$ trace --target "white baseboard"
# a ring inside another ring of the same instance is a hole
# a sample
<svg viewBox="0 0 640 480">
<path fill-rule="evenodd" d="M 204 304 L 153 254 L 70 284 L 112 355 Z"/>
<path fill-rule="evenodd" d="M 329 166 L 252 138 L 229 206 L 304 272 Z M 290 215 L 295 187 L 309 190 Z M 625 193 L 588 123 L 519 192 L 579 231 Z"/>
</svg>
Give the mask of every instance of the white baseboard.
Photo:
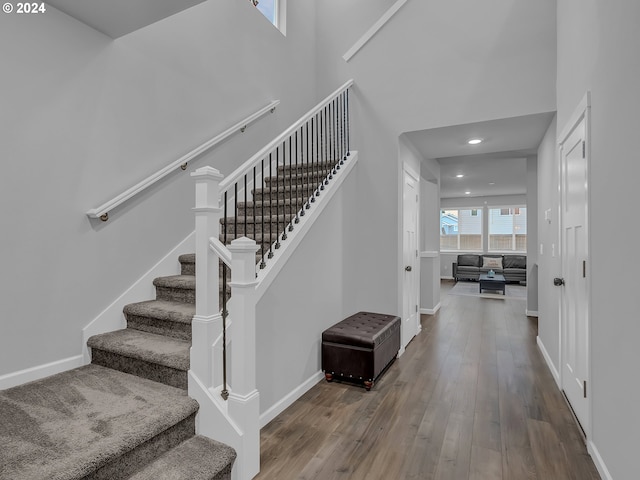
<svg viewBox="0 0 640 480">
<path fill-rule="evenodd" d="M 560 376 L 558 371 L 554 364 L 541 339 L 538 335 L 536 338 L 538 346 L 557 385 L 559 389 L 562 389 L 560 382 Z"/>
<path fill-rule="evenodd" d="M 82 354 L 72 357 L 18 371 L 0 376 L 0 390 L 9 388 L 29 382 L 37 380 L 59 373 L 79 367 L 85 364 Z"/>
<path fill-rule="evenodd" d="M 260 428 L 262 428 L 290 406 L 300 397 L 314 386 L 321 380 L 325 378 L 323 371 L 318 371 L 275 404 L 262 414 L 260 416 Z"/>
<path fill-rule="evenodd" d="M 525 312 L 527 316 L 538 317 L 538 311 L 528 310 L 528 308 Z"/>
<path fill-rule="evenodd" d="M 440 279 L 443 280 L 454 280 L 454 277 L 452 276 L 441 276 Z"/>
<path fill-rule="evenodd" d="M 192 232 L 151 268 L 86 326 L 82 330 L 83 335 L 82 346 L 84 358 L 86 363 L 90 362 L 89 350 L 86 344 L 89 337 L 99 334 L 125 328 L 126 324 L 123 312 L 124 306 L 131 303 L 155 299 L 155 288 L 152 281 L 157 277 L 177 274 L 179 270 L 178 255 L 186 253 L 193 253 L 195 249 L 195 232 Z"/>
<path fill-rule="evenodd" d="M 436 313 L 437 313 L 441 306 L 441 302 L 439 302 L 433 309 L 421 308 L 420 309 L 420 313 L 423 314 L 427 314 L 432 315 Z"/>
<path fill-rule="evenodd" d="M 603 460 L 598 450 L 593 442 L 589 440 L 587 444 L 588 451 L 591 456 L 598 471 L 603 480 L 614 480 L 610 473 Z"/>
</svg>

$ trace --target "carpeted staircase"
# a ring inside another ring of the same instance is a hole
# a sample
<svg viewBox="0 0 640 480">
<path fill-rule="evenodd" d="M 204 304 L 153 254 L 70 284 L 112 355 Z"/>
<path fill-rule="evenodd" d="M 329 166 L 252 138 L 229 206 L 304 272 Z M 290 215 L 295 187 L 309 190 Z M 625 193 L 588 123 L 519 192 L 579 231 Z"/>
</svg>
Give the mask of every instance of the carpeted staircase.
<svg viewBox="0 0 640 480">
<path fill-rule="evenodd" d="M 181 275 L 155 278 L 156 299 L 127 305 L 124 310 L 128 328 L 91 337 L 88 341 L 92 357 L 92 364 L 0 392 L 0 480 L 130 479 L 135 480 L 229 480 L 236 452 L 226 445 L 195 434 L 195 418 L 199 404 L 186 395 L 192 318 L 195 313 L 195 255 L 188 254 L 179 256 Z M 227 243 L 240 236 L 252 237 L 261 247 L 257 254 L 257 262 L 266 261 L 271 243 L 285 241 L 289 223 L 295 223 L 295 215 L 327 175 L 334 164 L 324 163 L 309 169 L 303 166 L 279 167 L 277 175 L 265 180 L 265 188 L 253 190 L 253 201 L 238 203 L 237 217 L 221 218 L 221 240 Z"/>
</svg>

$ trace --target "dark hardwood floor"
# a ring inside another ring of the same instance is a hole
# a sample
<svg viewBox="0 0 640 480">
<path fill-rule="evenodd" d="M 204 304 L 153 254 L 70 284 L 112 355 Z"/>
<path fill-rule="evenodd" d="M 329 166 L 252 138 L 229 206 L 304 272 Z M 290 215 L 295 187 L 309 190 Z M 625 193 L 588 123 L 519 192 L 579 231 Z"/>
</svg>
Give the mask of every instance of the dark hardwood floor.
<svg viewBox="0 0 640 480">
<path fill-rule="evenodd" d="M 448 295 L 451 284 L 444 283 L 441 295 L 442 309 L 434 316 L 422 315 L 422 331 L 369 392 L 347 384 L 320 382 L 261 431 L 261 472 L 257 479 L 404 479 L 489 480 L 494 479 L 587 480 L 600 478 L 583 442 L 580 432 L 536 345 L 537 323 L 535 318 L 524 316 L 525 301 L 516 299 L 493 299 Z"/>
</svg>

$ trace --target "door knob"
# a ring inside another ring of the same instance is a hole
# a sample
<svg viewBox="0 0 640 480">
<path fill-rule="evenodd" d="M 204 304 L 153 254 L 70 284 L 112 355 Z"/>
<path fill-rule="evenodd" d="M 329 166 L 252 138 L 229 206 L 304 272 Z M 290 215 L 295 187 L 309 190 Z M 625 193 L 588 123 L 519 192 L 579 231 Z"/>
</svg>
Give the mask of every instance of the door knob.
<svg viewBox="0 0 640 480">
<path fill-rule="evenodd" d="M 412 271 L 412 267 L 409 265 L 405 267 L 405 271 L 409 272 Z"/>
<path fill-rule="evenodd" d="M 564 280 L 565 279 L 556 277 L 557 278 L 554 278 L 553 282 L 555 286 L 561 286 L 565 284 Z"/>
</svg>

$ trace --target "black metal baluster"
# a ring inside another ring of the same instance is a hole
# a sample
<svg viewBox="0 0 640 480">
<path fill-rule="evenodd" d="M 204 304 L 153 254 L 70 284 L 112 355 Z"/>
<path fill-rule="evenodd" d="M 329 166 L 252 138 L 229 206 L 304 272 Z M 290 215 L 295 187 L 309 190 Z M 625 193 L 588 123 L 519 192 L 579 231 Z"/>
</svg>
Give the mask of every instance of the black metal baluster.
<svg viewBox="0 0 640 480">
<path fill-rule="evenodd" d="M 293 174 L 292 153 L 292 149 L 293 137 L 289 135 L 289 197 L 289 211 L 288 218 L 290 219 L 288 228 L 289 232 L 293 231 L 294 227 L 293 226 L 293 218 L 289 216 L 292 215 L 294 210 L 293 191 Z"/>
<path fill-rule="evenodd" d="M 303 135 L 303 126 L 300 127 L 300 150 L 298 150 L 298 133 L 296 130 L 296 183 L 295 181 L 296 189 L 296 209 L 297 215 L 295 223 L 299 223 L 299 216 L 305 216 L 304 205 L 300 208 L 299 200 L 304 193 L 300 191 L 304 188 L 304 171 L 303 173 L 304 166 L 303 143 L 304 138 Z M 299 165 L 298 161 L 298 151 L 300 154 L 300 171 L 298 175 L 298 172 Z"/>
<path fill-rule="evenodd" d="M 244 216 L 244 234 L 242 235 L 246 236 L 248 235 L 247 228 L 247 207 L 246 209 L 247 203 L 247 174 L 245 174 L 244 177 L 244 203 L 245 207 Z M 236 234 L 236 238 L 238 238 L 237 236 Z"/>
<path fill-rule="evenodd" d="M 284 229 L 281 238 L 283 241 L 287 239 L 286 228 L 287 211 L 286 198 L 286 139 L 282 145 L 283 167 L 283 211 L 283 223 Z M 278 200 L 279 203 L 279 197 Z"/>
<path fill-rule="evenodd" d="M 223 346 L 223 385 L 221 393 L 221 397 L 227 401 L 229 394 L 227 386 L 226 338 L 226 320 L 228 315 L 227 308 L 226 280 L 227 274 L 227 264 L 219 260 L 222 264 L 222 312 Z M 223 236 L 223 243 L 227 245 L 227 208 L 228 202 L 227 193 L 225 190 L 224 197 L 224 213 Z"/>
<path fill-rule="evenodd" d="M 316 178 L 315 167 L 316 163 L 317 156 L 318 142 L 318 130 L 317 113 L 315 116 L 315 123 L 312 117 L 311 131 L 312 129 L 312 138 L 316 139 L 312 147 L 311 169 L 309 172 L 312 176 L 312 182 L 315 182 Z M 315 202 L 315 191 L 314 184 L 310 182 L 310 203 Z M 315 127 L 315 137 L 314 136 L 314 125 Z"/>
<path fill-rule="evenodd" d="M 279 147 L 276 147 L 276 228 L 277 234 L 275 248 L 279 249 L 281 245 L 279 239 L 279 179 L 280 175 L 279 162 Z M 272 187 L 270 187 L 269 197 L 271 207 L 273 204 Z"/>
<path fill-rule="evenodd" d="M 238 210 L 238 193 L 237 186 L 238 186 L 237 182 L 235 182 L 234 187 L 234 239 L 237 238 L 237 234 L 238 226 L 237 228 Z"/>
<path fill-rule="evenodd" d="M 322 143 L 320 151 L 319 165 L 318 163 L 320 178 L 319 188 L 316 192 L 316 195 L 319 196 L 321 190 L 324 190 L 324 170 L 326 161 L 327 151 L 327 130 L 326 111 L 326 107 L 325 107 L 323 116 L 321 111 L 321 139 Z"/>
<path fill-rule="evenodd" d="M 323 136 L 324 130 L 322 127 L 323 123 L 322 118 L 322 109 L 318 113 L 317 121 L 316 136 L 318 140 L 318 144 L 316 146 L 316 174 L 317 172 L 316 181 L 316 185 L 315 196 L 318 197 L 320 196 L 320 182 L 322 182 L 322 174 L 321 167 Z"/>
<path fill-rule="evenodd" d="M 264 221 L 265 217 L 264 212 L 264 201 L 261 206 L 261 235 L 262 239 L 261 248 L 261 257 L 260 268 L 263 269 L 266 267 L 265 258 L 264 237 L 265 235 L 265 230 Z M 264 188 L 265 181 L 264 172 L 264 157 L 261 161 L 261 177 L 262 179 L 261 184 L 262 188 Z M 256 197 L 255 193 L 257 189 L 255 183 L 255 172 L 254 174 L 254 196 L 253 194 L 254 212 L 255 212 Z M 255 217 L 254 219 L 254 225 L 255 223 Z"/>
<path fill-rule="evenodd" d="M 335 160 L 335 132 L 333 132 L 333 119 L 335 112 L 335 102 L 333 101 L 329 104 L 330 130 L 334 133 L 331 135 L 330 156 L 329 170 L 326 179 L 325 183 L 329 184 L 329 180 L 333 179 L 333 174 L 336 173 L 333 164 Z"/>
<path fill-rule="evenodd" d="M 347 136 L 346 134 L 347 140 L 346 144 L 347 148 L 347 153 L 345 157 L 345 161 L 349 155 L 350 157 L 350 121 L 349 98 L 349 91 L 347 88 L 346 95 L 346 126 Z"/>
<path fill-rule="evenodd" d="M 273 244 L 271 240 L 272 238 L 272 223 L 273 214 L 271 203 L 269 205 L 269 250 L 268 257 L 270 260 L 273 256 Z M 272 153 L 269 153 L 269 168 L 270 186 L 272 183 Z M 265 203 L 263 194 L 262 204 L 263 214 L 264 216 L 264 205 Z M 264 190 L 264 181 L 263 183 L 263 192 Z"/>
<path fill-rule="evenodd" d="M 309 124 L 311 121 L 312 129 L 312 136 L 313 134 L 313 118 L 306 122 L 306 180 L 304 184 L 305 186 L 305 190 L 304 194 L 306 201 L 305 208 L 308 209 L 310 208 L 309 199 L 310 177 L 309 164 L 309 156 L 310 152 L 309 141 Z"/>
<path fill-rule="evenodd" d="M 341 95 L 342 110 L 341 121 L 342 143 L 342 151 L 340 164 L 343 165 L 346 158 L 346 129 L 345 127 L 346 109 L 345 99 L 346 95 L 346 90 Z"/>
<path fill-rule="evenodd" d="M 338 130 L 338 114 L 340 103 L 337 98 L 333 98 L 333 126 L 334 130 L 333 141 L 333 150 L 334 154 L 333 159 L 333 173 L 335 173 L 340 167 L 338 160 L 340 156 L 340 152 Z"/>
</svg>

